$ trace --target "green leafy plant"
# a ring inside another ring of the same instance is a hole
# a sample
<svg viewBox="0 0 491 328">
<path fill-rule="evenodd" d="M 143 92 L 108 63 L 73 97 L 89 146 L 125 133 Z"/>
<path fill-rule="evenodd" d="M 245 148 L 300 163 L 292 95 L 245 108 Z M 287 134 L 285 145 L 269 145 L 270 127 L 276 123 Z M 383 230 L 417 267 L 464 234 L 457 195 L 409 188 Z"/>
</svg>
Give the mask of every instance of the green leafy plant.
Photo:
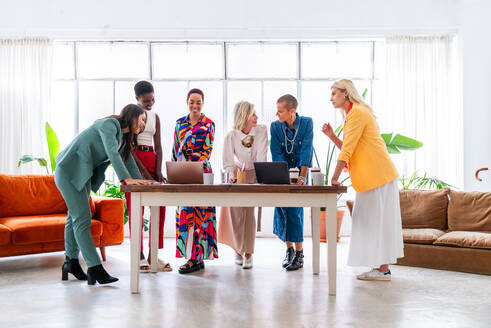
<svg viewBox="0 0 491 328">
<path fill-rule="evenodd" d="M 419 148 L 423 146 L 423 143 L 417 140 L 397 134 L 393 137 L 393 133 L 386 133 L 384 134 L 380 134 L 385 143 L 389 154 L 397 154 L 401 153 L 401 150 L 414 150 Z"/>
<path fill-rule="evenodd" d="M 45 131 L 48 148 L 50 159 L 51 173 L 54 173 L 56 166 L 55 157 L 59 154 L 60 150 L 60 146 L 59 141 L 55 132 L 51 127 L 48 122 L 45 122 Z M 47 174 L 51 174 L 48 168 L 48 163 L 46 159 L 42 157 L 36 157 L 32 155 L 23 155 L 18 161 L 17 167 L 23 164 L 35 161 L 37 161 L 41 167 L 45 167 Z"/>
<path fill-rule="evenodd" d="M 129 213 L 127 207 L 125 196 L 125 193 L 120 189 L 120 185 L 118 184 L 114 184 L 108 180 L 104 181 L 104 189 L 99 191 L 99 195 L 107 197 L 116 198 L 122 199 L 124 202 L 124 224 L 128 223 L 129 217 Z M 143 218 L 143 227 L 144 231 L 148 231 L 149 221 L 148 223 L 149 219 Z"/>
<path fill-rule="evenodd" d="M 35 161 L 37 161 L 42 168 L 43 166 L 46 170 L 47 175 L 48 174 L 50 173 L 47 166 L 47 162 L 46 159 L 37 157 L 30 155 L 23 155 L 18 161 L 17 167 L 18 165 L 18 167 L 23 164 Z"/>
<path fill-rule="evenodd" d="M 436 189 L 451 188 L 455 188 L 455 187 L 441 180 L 436 178 L 428 177 L 426 171 L 423 176 L 419 176 L 417 171 L 415 171 L 412 176 L 408 177 L 402 175 L 399 180 L 403 190 L 414 189 Z"/>
</svg>

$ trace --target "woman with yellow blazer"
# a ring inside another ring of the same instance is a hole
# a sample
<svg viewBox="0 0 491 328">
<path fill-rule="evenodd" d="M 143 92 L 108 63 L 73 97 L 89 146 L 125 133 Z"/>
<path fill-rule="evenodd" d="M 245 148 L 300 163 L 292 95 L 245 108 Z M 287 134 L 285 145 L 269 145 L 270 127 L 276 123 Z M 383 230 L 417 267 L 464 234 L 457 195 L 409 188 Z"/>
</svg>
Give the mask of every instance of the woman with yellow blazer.
<svg viewBox="0 0 491 328">
<path fill-rule="evenodd" d="M 345 120 L 343 132 L 343 141 L 337 138 L 330 124 L 324 124 L 323 131 L 336 145 L 341 151 L 339 155 L 336 168 L 331 181 L 331 185 L 341 185 L 338 180 L 341 172 L 347 163 L 352 184 L 357 193 L 354 204 L 352 215 L 352 233 L 348 261 L 349 266 L 370 266 L 371 270 L 356 277 L 361 280 L 378 280 L 387 281 L 391 280 L 391 272 L 389 268 L 389 263 L 395 263 L 397 258 L 404 257 L 398 183 L 398 173 L 388 153 L 385 143 L 381 137 L 377 122 L 370 106 L 365 103 L 350 80 L 339 80 L 332 85 L 331 101 L 334 107 L 340 109 Z"/>
<path fill-rule="evenodd" d="M 120 180 L 129 185 L 134 184 L 148 184 L 152 181 L 141 180 L 141 176 L 132 155 L 136 139 L 136 135 L 144 129 L 146 116 L 144 110 L 138 106 L 129 104 L 123 109 L 120 114 L 99 120 L 78 135 L 56 158 L 55 182 L 65 201 L 68 209 L 68 216 L 65 227 L 65 262 L 62 267 L 62 280 L 68 280 L 68 273 L 72 273 L 78 280 L 88 280 L 88 285 L 93 285 L 96 281 L 102 284 L 114 282 L 118 279 L 109 275 L 102 266 L 90 232 L 91 218 L 89 199 L 91 190 L 97 191 L 105 178 L 105 171 L 111 163 Z M 88 267 L 87 275 L 83 272 L 78 260 L 80 249 Z"/>
</svg>

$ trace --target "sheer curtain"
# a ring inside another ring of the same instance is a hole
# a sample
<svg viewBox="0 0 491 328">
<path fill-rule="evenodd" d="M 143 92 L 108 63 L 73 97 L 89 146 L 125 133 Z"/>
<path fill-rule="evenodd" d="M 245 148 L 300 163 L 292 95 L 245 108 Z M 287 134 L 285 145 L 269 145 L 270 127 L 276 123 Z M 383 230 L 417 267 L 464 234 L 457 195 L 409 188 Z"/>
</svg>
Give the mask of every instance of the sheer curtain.
<svg viewBox="0 0 491 328">
<path fill-rule="evenodd" d="M 37 157 L 45 157 L 48 161 L 46 140 L 44 130 L 44 124 L 48 115 L 51 77 L 52 43 L 47 39 L 20 39 L 18 40 L 0 40 L 0 145 L 1 149 L 0 164 L 0 173 L 46 173 L 45 168 L 40 168 L 37 163 L 26 164 L 18 168 L 17 161 L 23 154 L 30 154 Z"/>
<path fill-rule="evenodd" d="M 424 143 L 423 147 L 415 151 L 407 151 L 397 155 L 392 155 L 400 174 L 411 175 L 417 170 L 420 174 L 427 172 L 429 176 L 438 178 L 457 187 L 463 187 L 463 117 L 460 90 L 458 86 L 458 67 L 456 38 L 448 36 L 441 37 L 392 37 L 386 39 L 385 80 L 385 105 L 375 109 L 382 132 L 392 132 L 397 133 L 418 139 Z"/>
</svg>

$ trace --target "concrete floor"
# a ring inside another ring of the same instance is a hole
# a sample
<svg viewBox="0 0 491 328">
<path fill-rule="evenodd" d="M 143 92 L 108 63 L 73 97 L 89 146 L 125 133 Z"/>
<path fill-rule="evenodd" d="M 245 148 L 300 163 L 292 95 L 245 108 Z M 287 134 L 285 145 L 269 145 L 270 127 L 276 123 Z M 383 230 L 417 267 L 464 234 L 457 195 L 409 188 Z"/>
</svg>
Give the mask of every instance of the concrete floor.
<svg viewBox="0 0 491 328">
<path fill-rule="evenodd" d="M 338 250 L 338 296 L 327 296 L 328 286 L 325 243 L 321 245 L 321 275 L 312 275 L 310 238 L 305 243 L 306 265 L 301 271 L 287 273 L 279 266 L 284 254 L 284 247 L 277 239 L 257 238 L 253 270 L 244 270 L 233 263 L 233 250 L 223 245 L 219 245 L 220 259 L 206 263 L 206 270 L 190 275 L 178 275 L 177 268 L 184 261 L 174 258 L 174 239 L 165 239 L 166 249 L 159 255 L 172 263 L 175 271 L 155 274 L 141 274 L 141 294 L 131 294 L 129 290 L 129 243 L 107 249 L 108 260 L 104 265 L 110 273 L 121 279 L 113 285 L 91 287 L 70 277 L 68 282 L 61 282 L 61 266 L 64 257 L 62 252 L 0 259 L 0 327 L 253 327 L 491 327 L 491 276 L 478 275 L 398 266 L 392 266 L 393 282 L 366 282 L 356 280 L 355 275 L 365 269 L 345 266 L 349 242 L 348 238 L 341 239 Z"/>
</svg>

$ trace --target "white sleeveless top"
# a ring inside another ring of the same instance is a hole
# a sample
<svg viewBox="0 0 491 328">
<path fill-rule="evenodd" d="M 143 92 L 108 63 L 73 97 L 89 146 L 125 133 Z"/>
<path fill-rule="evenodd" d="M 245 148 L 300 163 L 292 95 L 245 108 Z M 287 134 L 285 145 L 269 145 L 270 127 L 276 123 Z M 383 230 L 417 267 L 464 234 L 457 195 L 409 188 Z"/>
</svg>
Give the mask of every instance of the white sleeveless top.
<svg viewBox="0 0 491 328">
<path fill-rule="evenodd" d="M 150 110 L 146 110 L 147 118 L 146 125 L 144 131 L 140 133 L 137 137 L 137 144 L 141 146 L 153 146 L 153 138 L 156 132 L 156 115 L 154 111 Z"/>
</svg>

